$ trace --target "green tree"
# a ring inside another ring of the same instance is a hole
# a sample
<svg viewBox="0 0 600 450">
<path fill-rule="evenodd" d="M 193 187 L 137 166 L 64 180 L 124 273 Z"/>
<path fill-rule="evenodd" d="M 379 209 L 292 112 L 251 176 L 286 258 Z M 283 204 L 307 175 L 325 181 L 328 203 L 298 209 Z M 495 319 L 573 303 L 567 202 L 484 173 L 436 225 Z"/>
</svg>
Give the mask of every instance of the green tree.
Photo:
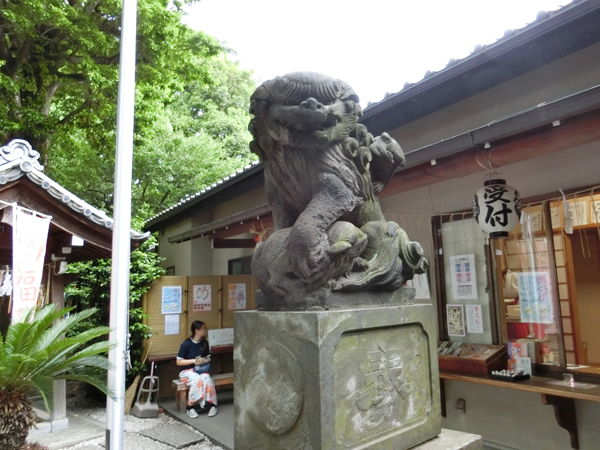
<svg viewBox="0 0 600 450">
<path fill-rule="evenodd" d="M 187 194 L 194 193 L 243 167 L 256 158 L 249 152 L 248 146 L 251 136 L 247 130 L 249 101 L 254 85 L 251 72 L 240 70 L 236 64 L 223 57 L 206 59 L 203 64 L 210 75 L 208 80 L 197 80 L 173 95 L 174 101 L 157 107 L 156 117 L 152 124 L 144 129 L 144 138 L 135 142 L 132 195 L 133 212 L 143 218 L 147 218 L 181 199 Z M 82 129 L 62 129 L 54 134 L 54 149 L 47 168 L 49 176 L 85 199 L 110 213 L 112 208 L 112 199 L 114 172 L 114 151 L 97 151 L 86 138 L 86 131 Z"/>
<path fill-rule="evenodd" d="M 97 150 L 114 147 L 119 53 L 121 2 L 117 0 L 0 0 L 0 139 L 6 141 L 17 137 L 26 139 L 47 158 L 53 134 L 60 129 L 75 128 L 85 130 L 84 138 Z M 208 73 L 198 61 L 220 53 L 225 49 L 212 38 L 200 32 L 196 32 L 181 23 L 181 7 L 195 0 L 171 3 L 166 0 L 139 0 L 138 5 L 138 31 L 137 54 L 136 125 L 139 131 L 138 138 L 143 139 L 143 130 L 156 118 L 157 108 L 188 82 L 209 77 Z"/>
<path fill-rule="evenodd" d="M 121 2 L 116 0 L 0 0 L 0 141 L 6 142 L 16 137 L 28 140 L 41 153 L 48 175 L 92 204 L 110 213 L 112 211 Z M 247 133 L 249 97 L 255 86 L 250 72 L 243 71 L 225 57 L 229 50 L 209 36 L 192 30 L 181 22 L 182 6 L 196 1 L 139 0 L 136 81 L 135 140 L 133 212 L 150 215 L 245 165 L 252 159 L 248 147 L 251 136 Z"/>
<path fill-rule="evenodd" d="M 94 315 L 97 310 L 93 308 L 65 316 L 71 308 L 58 309 L 53 305 L 48 305 L 40 310 L 32 309 L 20 322 L 16 322 L 9 326 L 5 337 L 0 335 L 0 421 L 0 448 L 7 450 L 20 449 L 25 442 L 29 429 L 35 422 L 36 416 L 32 409 L 30 395 L 34 390 L 40 393 L 47 407 L 51 407 L 53 382 L 60 379 L 81 381 L 90 384 L 106 393 L 106 371 L 108 367 L 108 361 L 105 355 L 110 347 L 109 341 L 104 340 L 88 345 L 92 341 L 109 333 L 109 328 L 102 326 L 88 329 L 84 332 L 65 338 L 61 337 L 83 321 Z"/>
</svg>

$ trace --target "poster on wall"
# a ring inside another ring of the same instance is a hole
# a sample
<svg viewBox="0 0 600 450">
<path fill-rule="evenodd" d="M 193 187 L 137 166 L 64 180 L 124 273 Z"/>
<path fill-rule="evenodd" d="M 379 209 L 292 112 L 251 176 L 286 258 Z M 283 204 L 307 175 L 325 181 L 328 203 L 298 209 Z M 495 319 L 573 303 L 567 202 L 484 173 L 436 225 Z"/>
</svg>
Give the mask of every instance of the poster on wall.
<svg viewBox="0 0 600 450">
<path fill-rule="evenodd" d="M 590 209 L 591 217 L 591 222 L 594 223 L 600 223 L 600 201 L 593 201 L 589 203 L 591 207 Z"/>
<path fill-rule="evenodd" d="M 483 322 L 482 305 L 466 305 L 467 332 L 470 333 L 483 334 L 484 332 Z"/>
<path fill-rule="evenodd" d="M 166 314 L 165 317 L 165 330 L 164 335 L 179 335 L 180 318 L 180 314 Z"/>
<path fill-rule="evenodd" d="M 551 221 L 552 227 L 553 229 L 557 229 L 561 227 L 562 225 L 562 220 L 561 216 L 562 208 L 558 206 L 551 208 Z"/>
<path fill-rule="evenodd" d="M 569 201 L 569 209 L 571 213 L 571 216 L 573 220 L 573 226 L 579 226 L 588 224 L 587 215 L 587 205 L 585 201 L 579 202 L 573 202 Z"/>
<path fill-rule="evenodd" d="M 228 305 L 230 310 L 241 310 L 246 309 L 246 283 L 228 283 L 229 298 Z"/>
<path fill-rule="evenodd" d="M 447 327 L 449 336 L 465 336 L 465 331 L 464 312 L 463 305 L 446 305 L 447 313 Z"/>
<path fill-rule="evenodd" d="M 408 287 L 415 288 L 415 300 L 430 300 L 431 298 L 427 273 L 421 274 L 415 274 L 412 280 L 409 280 L 405 283 Z"/>
<path fill-rule="evenodd" d="M 162 286 L 161 309 L 161 314 L 180 314 L 182 311 L 182 286 Z"/>
<path fill-rule="evenodd" d="M 193 285 L 193 312 L 204 311 L 212 311 L 212 285 Z"/>
<path fill-rule="evenodd" d="M 528 214 L 529 220 L 530 218 L 531 230 L 534 231 L 541 231 L 543 228 L 543 226 L 542 211 L 538 211 Z"/>
<path fill-rule="evenodd" d="M 452 283 L 453 299 L 476 299 L 478 298 L 475 268 L 475 259 L 474 254 L 467 254 L 463 255 L 450 256 L 450 260 L 452 279 Z"/>
<path fill-rule="evenodd" d="M 522 272 L 518 274 L 519 280 L 519 293 L 521 318 L 521 322 L 532 323 L 553 324 L 553 311 L 551 278 L 548 272 L 541 272 Z"/>
</svg>

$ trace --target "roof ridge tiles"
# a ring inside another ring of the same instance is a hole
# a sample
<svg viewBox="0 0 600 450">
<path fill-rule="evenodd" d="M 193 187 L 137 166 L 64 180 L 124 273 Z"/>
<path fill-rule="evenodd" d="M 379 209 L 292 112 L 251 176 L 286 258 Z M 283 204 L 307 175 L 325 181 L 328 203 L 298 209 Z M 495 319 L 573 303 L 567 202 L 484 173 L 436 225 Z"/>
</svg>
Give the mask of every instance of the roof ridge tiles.
<svg viewBox="0 0 600 450">
<path fill-rule="evenodd" d="M 103 211 L 99 210 L 66 189 L 43 173 L 44 168 L 39 162 L 40 154 L 32 148 L 28 141 L 20 139 L 15 139 L 0 148 L 0 184 L 4 185 L 25 176 L 34 183 L 77 213 L 94 223 L 109 229 L 113 228 L 114 220 Z M 150 233 L 140 233 L 131 229 L 131 237 L 135 240 L 144 240 L 149 237 Z"/>
</svg>

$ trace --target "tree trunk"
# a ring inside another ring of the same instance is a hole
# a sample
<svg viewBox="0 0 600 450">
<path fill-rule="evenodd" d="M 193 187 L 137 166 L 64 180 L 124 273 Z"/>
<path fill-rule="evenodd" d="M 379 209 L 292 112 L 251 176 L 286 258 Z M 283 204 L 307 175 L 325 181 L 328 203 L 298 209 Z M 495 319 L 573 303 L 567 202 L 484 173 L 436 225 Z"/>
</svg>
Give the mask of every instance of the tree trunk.
<svg viewBox="0 0 600 450">
<path fill-rule="evenodd" d="M 0 448 L 4 450 L 19 450 L 25 443 L 29 430 L 36 422 L 37 417 L 32 407 L 32 403 L 26 391 L 22 390 L 4 389 L 0 389 Z"/>
</svg>

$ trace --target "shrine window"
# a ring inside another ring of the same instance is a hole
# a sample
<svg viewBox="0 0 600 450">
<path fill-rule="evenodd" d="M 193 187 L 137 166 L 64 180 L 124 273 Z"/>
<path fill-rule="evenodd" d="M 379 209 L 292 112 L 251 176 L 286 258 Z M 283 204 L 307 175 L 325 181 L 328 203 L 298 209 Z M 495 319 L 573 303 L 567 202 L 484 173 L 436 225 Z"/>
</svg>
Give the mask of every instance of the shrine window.
<svg viewBox="0 0 600 450">
<path fill-rule="evenodd" d="M 534 352 L 530 351 L 531 363 L 537 373 L 573 371 L 593 378 L 600 375 L 600 334 L 596 332 L 600 319 L 600 187 L 524 205 L 520 223 L 503 239 L 490 239 L 483 233 L 470 213 L 459 213 L 433 218 L 433 225 L 436 254 L 435 266 L 440 340 L 456 343 L 505 345 L 515 342 L 529 342 Z"/>
</svg>

